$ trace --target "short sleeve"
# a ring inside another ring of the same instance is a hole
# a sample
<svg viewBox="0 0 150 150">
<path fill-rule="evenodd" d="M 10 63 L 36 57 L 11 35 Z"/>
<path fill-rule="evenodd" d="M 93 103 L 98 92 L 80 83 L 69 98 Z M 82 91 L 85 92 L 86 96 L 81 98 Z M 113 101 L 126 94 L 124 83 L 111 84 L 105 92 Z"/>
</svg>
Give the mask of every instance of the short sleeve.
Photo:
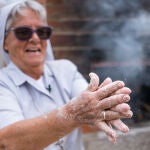
<svg viewBox="0 0 150 150">
<path fill-rule="evenodd" d="M 72 97 L 74 97 L 78 95 L 87 88 L 88 84 L 84 77 L 83 76 L 80 72 L 76 71 L 74 75 L 72 87 L 72 95 L 71 93 Z"/>
<path fill-rule="evenodd" d="M 6 87 L 4 85 L 0 84 L 0 128 L 2 128 L 8 125 L 20 120 L 24 120 L 24 116 L 23 115 L 20 107 L 18 103 L 17 98 L 13 92 Z"/>
</svg>

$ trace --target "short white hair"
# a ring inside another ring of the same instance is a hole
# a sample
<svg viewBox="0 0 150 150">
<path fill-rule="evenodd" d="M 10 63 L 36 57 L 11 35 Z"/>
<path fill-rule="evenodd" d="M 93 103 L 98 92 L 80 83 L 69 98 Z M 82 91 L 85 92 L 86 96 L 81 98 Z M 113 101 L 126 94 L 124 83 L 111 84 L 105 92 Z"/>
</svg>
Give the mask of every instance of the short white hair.
<svg viewBox="0 0 150 150">
<path fill-rule="evenodd" d="M 44 22 L 47 23 L 47 16 L 45 7 L 39 3 L 33 0 L 27 0 L 23 2 L 16 5 L 12 10 L 7 20 L 6 27 L 6 31 L 8 30 L 15 19 L 16 18 L 16 14 L 22 15 L 23 17 L 24 13 L 23 15 L 22 10 L 28 8 L 26 9 L 30 9 L 33 10 L 38 16 L 39 14 L 40 19 Z"/>
</svg>

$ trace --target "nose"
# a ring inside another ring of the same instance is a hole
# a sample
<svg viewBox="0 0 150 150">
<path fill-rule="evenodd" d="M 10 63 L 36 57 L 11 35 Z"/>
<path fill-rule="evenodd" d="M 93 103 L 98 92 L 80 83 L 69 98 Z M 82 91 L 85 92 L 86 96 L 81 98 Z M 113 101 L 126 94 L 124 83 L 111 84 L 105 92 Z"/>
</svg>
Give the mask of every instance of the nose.
<svg viewBox="0 0 150 150">
<path fill-rule="evenodd" d="M 31 38 L 39 39 L 40 41 L 40 39 L 37 33 L 35 32 L 37 31 L 33 31 L 32 33 L 32 37 Z"/>
<path fill-rule="evenodd" d="M 39 36 L 37 35 L 36 31 L 33 31 L 32 34 L 31 39 L 30 37 L 29 41 L 39 42 L 40 40 Z"/>
</svg>

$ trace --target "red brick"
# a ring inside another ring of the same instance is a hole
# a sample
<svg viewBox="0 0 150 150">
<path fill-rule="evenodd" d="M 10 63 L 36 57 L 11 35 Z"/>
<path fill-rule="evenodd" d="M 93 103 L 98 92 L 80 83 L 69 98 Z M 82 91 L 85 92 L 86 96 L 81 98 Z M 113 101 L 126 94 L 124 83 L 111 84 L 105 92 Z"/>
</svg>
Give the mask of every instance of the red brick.
<svg viewBox="0 0 150 150">
<path fill-rule="evenodd" d="M 54 47 L 55 46 L 72 46 L 76 44 L 75 41 L 76 41 L 76 37 L 74 36 L 69 36 L 61 35 L 63 36 L 59 35 L 52 35 L 51 40 L 51 41 Z"/>
<path fill-rule="evenodd" d="M 63 21 L 59 20 L 61 21 L 57 20 L 51 20 L 51 19 L 47 22 L 55 28 L 55 30 L 59 31 L 62 30 L 62 29 L 67 31 L 70 30 L 76 32 L 74 31 L 79 31 L 81 28 L 83 32 L 85 26 L 86 26 L 87 21 L 77 20 L 65 20 Z"/>
<path fill-rule="evenodd" d="M 71 18 L 76 16 L 76 15 L 73 11 L 71 7 L 67 6 L 64 6 L 59 5 L 55 6 L 51 7 L 53 6 L 47 6 L 47 10 L 48 18 L 51 19 L 57 20 L 65 18 L 66 19 L 67 18 Z"/>
<path fill-rule="evenodd" d="M 59 4 L 64 2 L 64 0 L 47 0 L 47 4 L 50 3 L 59 3 Z"/>
<path fill-rule="evenodd" d="M 46 0 L 39 0 L 37 1 L 44 5 L 46 4 Z"/>
<path fill-rule="evenodd" d="M 47 17 L 50 17 L 51 15 L 53 13 L 57 13 L 61 16 L 63 11 L 64 13 L 66 9 L 60 6 L 56 6 L 50 7 L 47 6 L 47 12 L 49 16 L 50 14 L 50 16 Z"/>
</svg>

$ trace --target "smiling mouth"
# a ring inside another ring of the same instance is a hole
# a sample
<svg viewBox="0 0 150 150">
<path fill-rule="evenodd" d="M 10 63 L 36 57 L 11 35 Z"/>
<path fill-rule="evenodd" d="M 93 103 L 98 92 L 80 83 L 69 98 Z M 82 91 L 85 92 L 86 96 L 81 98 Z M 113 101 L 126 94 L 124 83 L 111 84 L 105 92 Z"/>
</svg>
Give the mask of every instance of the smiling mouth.
<svg viewBox="0 0 150 150">
<path fill-rule="evenodd" d="M 33 52 L 31 53 L 41 52 L 41 50 L 39 49 L 27 49 L 26 52 Z"/>
</svg>

